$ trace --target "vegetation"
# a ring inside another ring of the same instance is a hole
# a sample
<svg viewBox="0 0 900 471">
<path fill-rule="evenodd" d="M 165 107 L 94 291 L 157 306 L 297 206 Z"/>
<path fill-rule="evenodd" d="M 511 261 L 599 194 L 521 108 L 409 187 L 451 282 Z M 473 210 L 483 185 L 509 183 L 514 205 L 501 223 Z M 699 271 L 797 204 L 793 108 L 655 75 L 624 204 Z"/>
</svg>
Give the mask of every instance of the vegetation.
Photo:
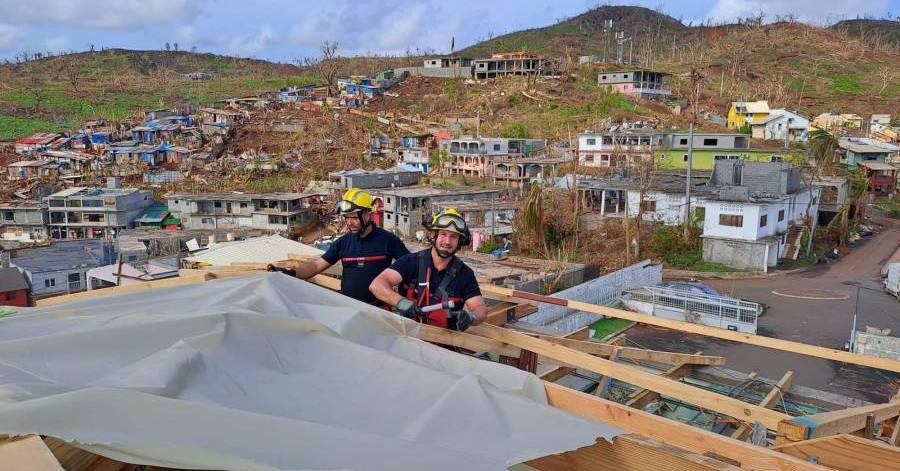
<svg viewBox="0 0 900 471">
<path fill-rule="evenodd" d="M 611 335 L 622 331 L 634 325 L 634 322 L 623 319 L 615 318 L 606 318 L 599 320 L 590 325 L 590 328 L 594 330 L 593 338 L 599 339 L 603 339 Z"/>
<path fill-rule="evenodd" d="M 71 128 L 71 123 L 65 122 L 60 122 L 39 118 L 23 118 L 12 116 L 0 115 L 0 140 L 9 140 L 39 132 L 60 132 Z"/>
<path fill-rule="evenodd" d="M 504 138 L 517 139 L 526 139 L 530 137 L 529 133 L 527 131 L 522 123 L 518 121 L 516 121 L 505 128 L 499 135 Z"/>
</svg>

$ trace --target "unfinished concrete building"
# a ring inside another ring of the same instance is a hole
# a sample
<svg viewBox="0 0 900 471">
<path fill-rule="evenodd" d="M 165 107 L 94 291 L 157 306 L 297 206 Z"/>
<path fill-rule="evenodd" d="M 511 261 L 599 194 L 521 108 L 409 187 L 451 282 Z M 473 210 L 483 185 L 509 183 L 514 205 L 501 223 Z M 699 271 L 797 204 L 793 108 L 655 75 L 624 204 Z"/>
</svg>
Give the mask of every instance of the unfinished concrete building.
<svg viewBox="0 0 900 471">
<path fill-rule="evenodd" d="M 473 63 L 473 74 L 476 79 L 487 79 L 500 77 L 510 75 L 549 75 L 553 72 L 550 61 L 544 57 L 533 54 L 522 52 L 515 52 L 511 53 L 506 53 L 494 54 L 490 58 L 482 59 L 476 59 Z"/>
</svg>

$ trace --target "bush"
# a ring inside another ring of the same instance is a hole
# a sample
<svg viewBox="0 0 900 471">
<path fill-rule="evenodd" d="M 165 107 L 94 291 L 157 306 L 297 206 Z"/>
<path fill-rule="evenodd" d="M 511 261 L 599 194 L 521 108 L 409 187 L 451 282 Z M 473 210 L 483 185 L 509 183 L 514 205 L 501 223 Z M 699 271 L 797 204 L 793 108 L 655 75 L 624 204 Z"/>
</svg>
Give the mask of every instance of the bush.
<svg viewBox="0 0 900 471">
<path fill-rule="evenodd" d="M 517 122 L 512 123 L 502 131 L 500 135 L 502 138 L 515 139 L 524 139 L 529 138 L 529 134 L 522 123 L 517 121 Z"/>
<path fill-rule="evenodd" d="M 490 254 L 495 250 L 501 247 L 501 245 L 495 241 L 491 240 L 487 240 L 479 246 L 477 252 L 486 254 Z"/>
</svg>

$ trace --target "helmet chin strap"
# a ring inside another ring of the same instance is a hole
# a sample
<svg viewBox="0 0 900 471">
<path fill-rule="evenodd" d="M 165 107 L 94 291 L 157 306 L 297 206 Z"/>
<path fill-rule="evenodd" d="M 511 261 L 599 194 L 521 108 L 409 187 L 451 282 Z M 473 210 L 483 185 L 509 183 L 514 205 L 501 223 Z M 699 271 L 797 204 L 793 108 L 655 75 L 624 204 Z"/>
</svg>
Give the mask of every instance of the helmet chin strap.
<svg viewBox="0 0 900 471">
<path fill-rule="evenodd" d="M 447 259 L 452 257 L 458 252 L 460 247 L 458 243 L 456 249 L 451 252 L 446 251 L 441 249 L 437 247 L 437 241 L 436 243 L 437 237 L 435 233 L 435 236 L 428 238 L 430 243 L 435 250 L 439 257 L 443 259 Z"/>
</svg>

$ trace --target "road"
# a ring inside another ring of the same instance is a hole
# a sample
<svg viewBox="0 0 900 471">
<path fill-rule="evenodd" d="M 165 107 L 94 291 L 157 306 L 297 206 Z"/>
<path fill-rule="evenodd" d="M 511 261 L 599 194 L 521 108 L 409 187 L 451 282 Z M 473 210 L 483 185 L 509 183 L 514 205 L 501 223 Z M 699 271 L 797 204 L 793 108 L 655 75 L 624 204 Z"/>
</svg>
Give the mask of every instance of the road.
<svg viewBox="0 0 900 471">
<path fill-rule="evenodd" d="M 854 282 L 869 288 L 859 290 L 859 312 L 857 330 L 865 330 L 866 326 L 891 329 L 891 335 L 900 336 L 900 303 L 881 289 L 880 268 L 900 244 L 900 221 L 887 219 L 877 219 L 886 228 L 869 238 L 837 262 L 817 266 L 803 273 L 778 275 L 769 278 L 738 280 L 705 280 L 722 293 L 764 304 L 768 307 L 758 323 L 758 333 L 762 335 L 839 349 L 849 340 L 856 301 L 857 288 L 844 283 Z M 669 349 L 685 353 L 703 350 L 705 354 L 726 356 L 727 367 L 744 372 L 757 371 L 760 376 L 779 379 L 787 369 L 795 372 L 795 383 L 826 391 L 876 402 L 889 400 L 900 383 L 900 375 L 882 371 L 742 344 L 696 336 L 645 326 L 637 326 L 627 331 L 627 338 L 650 348 Z"/>
</svg>

